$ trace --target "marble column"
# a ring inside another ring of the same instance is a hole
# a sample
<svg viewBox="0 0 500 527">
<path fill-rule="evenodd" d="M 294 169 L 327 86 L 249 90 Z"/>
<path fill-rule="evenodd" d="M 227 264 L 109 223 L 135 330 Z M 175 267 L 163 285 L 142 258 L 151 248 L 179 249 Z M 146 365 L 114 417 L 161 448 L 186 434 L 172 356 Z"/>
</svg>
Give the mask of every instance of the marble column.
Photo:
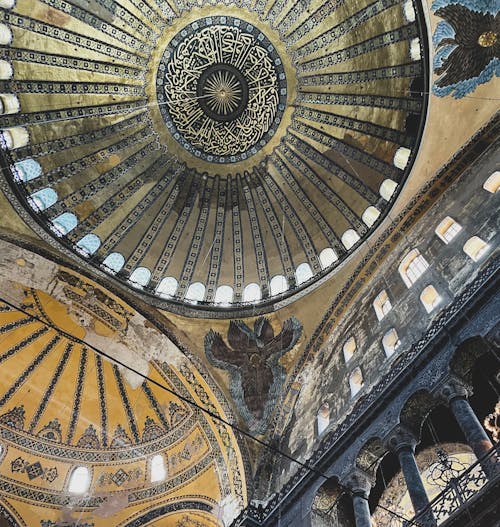
<svg viewBox="0 0 500 527">
<path fill-rule="evenodd" d="M 473 451 L 476 457 L 480 460 L 494 447 L 488 436 L 469 403 L 467 398 L 472 392 L 470 388 L 458 378 L 451 377 L 438 388 L 438 396 L 447 403 L 464 435 L 467 442 Z M 493 456 L 488 459 L 481 461 L 481 465 L 485 473 L 488 477 L 492 477 L 500 471 L 500 462 L 497 456 Z"/>
<path fill-rule="evenodd" d="M 409 430 L 402 426 L 397 426 L 391 433 L 386 441 L 388 448 L 397 455 L 411 501 L 414 509 L 415 515 L 419 514 L 429 506 L 429 499 L 419 472 L 414 455 L 417 439 Z M 426 525 L 437 525 L 431 510 L 425 514 L 425 519 Z"/>
<path fill-rule="evenodd" d="M 351 490 L 354 514 L 356 525 L 356 527 L 372 527 L 371 516 L 368 501 L 369 493 L 374 481 L 370 476 L 363 471 L 357 468 L 355 468 L 342 482 L 344 486 Z"/>
</svg>

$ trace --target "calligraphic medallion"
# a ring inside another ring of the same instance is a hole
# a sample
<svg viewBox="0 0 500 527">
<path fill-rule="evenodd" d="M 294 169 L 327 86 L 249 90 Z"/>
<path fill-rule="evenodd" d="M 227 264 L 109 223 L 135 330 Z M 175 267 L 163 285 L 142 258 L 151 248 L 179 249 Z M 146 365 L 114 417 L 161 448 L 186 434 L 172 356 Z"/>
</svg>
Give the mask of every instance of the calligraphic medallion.
<svg viewBox="0 0 500 527">
<path fill-rule="evenodd" d="M 175 36 L 166 48 L 158 69 L 157 84 L 157 96 L 162 116 L 172 136 L 185 149 L 195 156 L 211 163 L 233 163 L 247 159 L 259 151 L 276 133 L 286 106 L 287 86 L 284 66 L 276 50 L 267 37 L 252 24 L 235 17 L 222 16 L 197 19 Z"/>
</svg>

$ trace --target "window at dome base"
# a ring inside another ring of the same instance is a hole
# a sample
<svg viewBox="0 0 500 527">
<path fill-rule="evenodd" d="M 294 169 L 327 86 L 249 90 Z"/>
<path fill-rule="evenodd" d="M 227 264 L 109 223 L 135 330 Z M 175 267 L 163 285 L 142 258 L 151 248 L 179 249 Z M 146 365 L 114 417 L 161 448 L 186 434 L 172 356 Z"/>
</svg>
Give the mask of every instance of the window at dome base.
<svg viewBox="0 0 500 527">
<path fill-rule="evenodd" d="M 125 263 L 125 259 L 123 255 L 115 252 L 108 255 L 104 260 L 102 264 L 108 271 L 115 273 L 119 272 L 123 267 Z"/>
<path fill-rule="evenodd" d="M 42 174 L 42 168 L 38 162 L 32 159 L 27 159 L 17 162 L 13 165 L 15 178 L 20 181 L 25 182 L 25 183 L 41 176 Z"/>
<path fill-rule="evenodd" d="M 217 304 L 229 305 L 233 299 L 233 291 L 232 287 L 228 286 L 219 286 L 216 291 L 214 302 Z"/>
<path fill-rule="evenodd" d="M 75 215 L 71 213 L 64 213 L 51 220 L 56 233 L 60 236 L 65 235 L 77 226 L 78 221 Z"/>
<path fill-rule="evenodd" d="M 176 279 L 172 277 L 165 277 L 160 283 L 156 291 L 160 296 L 165 297 L 170 297 L 174 296 L 176 292 L 178 287 L 178 283 Z"/>
<path fill-rule="evenodd" d="M 77 242 L 77 246 L 83 254 L 89 256 L 94 254 L 99 248 L 101 244 L 99 237 L 93 234 L 86 234 L 82 239 Z"/>
<path fill-rule="evenodd" d="M 270 282 L 270 292 L 272 296 L 280 294 L 284 292 L 288 289 L 288 283 L 285 277 L 281 275 L 278 275 L 273 277 Z"/>
<path fill-rule="evenodd" d="M 56 203 L 58 199 L 58 195 L 53 189 L 49 188 L 45 188 L 30 195 L 30 203 L 35 210 L 42 211 L 49 208 Z"/>
<path fill-rule="evenodd" d="M 151 278 L 151 271 L 144 267 L 137 267 L 130 275 L 128 281 L 135 287 L 141 288 L 146 286 L 149 282 Z"/>
<path fill-rule="evenodd" d="M 185 299 L 194 302 L 203 301 L 205 294 L 205 285 L 199 282 L 197 282 L 190 285 L 185 295 Z"/>
<path fill-rule="evenodd" d="M 246 302 L 252 302 L 259 301 L 261 298 L 261 290 L 258 284 L 255 283 L 251 283 L 246 286 L 243 293 L 243 301 Z"/>
<path fill-rule="evenodd" d="M 322 268 L 325 269 L 329 267 L 338 260 L 337 254 L 335 252 L 332 248 L 325 248 L 320 254 L 319 258 L 321 263 Z"/>
</svg>

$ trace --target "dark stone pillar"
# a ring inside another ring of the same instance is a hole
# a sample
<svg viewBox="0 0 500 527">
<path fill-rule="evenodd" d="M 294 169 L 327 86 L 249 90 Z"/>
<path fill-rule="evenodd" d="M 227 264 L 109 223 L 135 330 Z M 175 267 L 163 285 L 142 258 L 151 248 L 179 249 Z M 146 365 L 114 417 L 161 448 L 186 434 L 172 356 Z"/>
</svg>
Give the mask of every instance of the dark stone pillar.
<svg viewBox="0 0 500 527">
<path fill-rule="evenodd" d="M 493 447 L 492 443 L 469 403 L 467 398 L 472 391 L 468 386 L 459 379 L 455 378 L 449 378 L 446 382 L 441 385 L 438 391 L 438 395 L 448 404 L 469 445 L 478 459 L 481 460 Z M 500 472 L 500 462 L 497 456 L 493 456 L 488 459 L 482 460 L 481 465 L 485 473 L 488 477 L 492 477 Z"/>
<path fill-rule="evenodd" d="M 360 494 L 355 493 L 353 496 L 353 506 L 355 519 L 356 523 L 356 527 L 371 527 L 371 517 L 367 497 Z"/>
<path fill-rule="evenodd" d="M 416 515 L 420 514 L 425 509 L 429 506 L 429 500 L 414 457 L 414 451 L 417 440 L 410 431 L 401 426 L 397 426 L 390 435 L 387 441 L 387 446 L 397 455 L 403 474 L 410 498 Z M 431 510 L 429 510 L 425 515 L 425 525 L 437 525 Z"/>
<path fill-rule="evenodd" d="M 371 477 L 363 471 L 355 467 L 350 475 L 343 481 L 343 485 L 347 488 L 351 490 L 352 494 L 353 507 L 356 527 L 371 527 L 371 516 L 368 502 L 368 498 L 373 481 Z"/>
</svg>

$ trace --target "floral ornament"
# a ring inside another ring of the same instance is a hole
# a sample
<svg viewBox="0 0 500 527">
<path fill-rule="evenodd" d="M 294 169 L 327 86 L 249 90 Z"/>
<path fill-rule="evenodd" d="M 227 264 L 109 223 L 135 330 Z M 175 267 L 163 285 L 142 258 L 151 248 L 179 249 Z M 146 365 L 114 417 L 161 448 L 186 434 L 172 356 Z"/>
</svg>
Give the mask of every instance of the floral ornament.
<svg viewBox="0 0 500 527">
<path fill-rule="evenodd" d="M 488 0 L 470 0 L 464 5 L 456 0 L 436 0 L 432 7 L 436 15 L 445 20 L 438 23 L 433 36 L 433 43 L 436 50 L 433 66 L 435 72 L 439 77 L 434 84 L 434 93 L 439 96 L 452 95 L 456 98 L 462 98 L 476 89 L 478 85 L 490 81 L 494 75 L 500 76 L 500 23 L 498 3 Z"/>
<path fill-rule="evenodd" d="M 244 418 L 252 432 L 261 432 L 273 408 L 272 402 L 276 402 L 285 374 L 284 370 L 278 360 L 286 353 L 292 349 L 299 340 L 302 330 L 302 326 L 298 320 L 292 317 L 284 322 L 281 332 L 276 335 L 268 319 L 264 317 L 256 319 L 253 330 L 240 320 L 230 322 L 227 334 L 228 346 L 220 334 L 212 330 L 205 336 L 205 352 L 210 362 L 215 366 L 229 371 L 231 380 L 230 387 L 231 394 L 236 403 L 241 414 Z"/>
</svg>

